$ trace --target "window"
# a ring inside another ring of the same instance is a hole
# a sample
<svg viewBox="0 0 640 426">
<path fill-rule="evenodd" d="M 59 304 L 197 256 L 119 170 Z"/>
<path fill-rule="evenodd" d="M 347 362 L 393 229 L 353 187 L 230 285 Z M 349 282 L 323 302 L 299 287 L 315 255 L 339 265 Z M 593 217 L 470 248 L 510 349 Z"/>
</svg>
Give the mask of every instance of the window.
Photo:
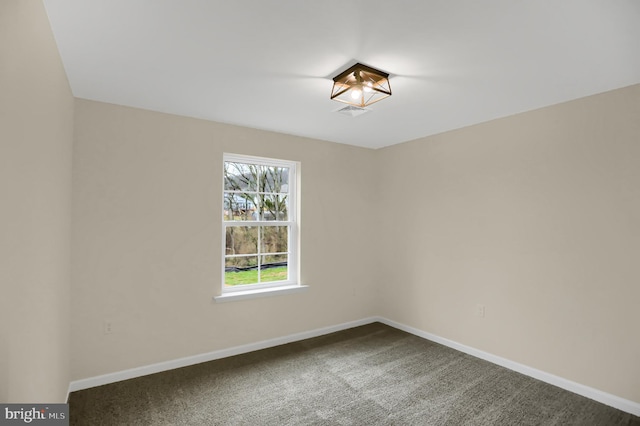
<svg viewBox="0 0 640 426">
<path fill-rule="evenodd" d="M 296 190 L 296 162 L 231 154 L 225 154 L 223 170 L 223 214 L 222 233 L 224 237 L 223 272 L 223 280 L 222 291 L 223 295 L 260 290 L 298 286 L 298 237 Z"/>
</svg>

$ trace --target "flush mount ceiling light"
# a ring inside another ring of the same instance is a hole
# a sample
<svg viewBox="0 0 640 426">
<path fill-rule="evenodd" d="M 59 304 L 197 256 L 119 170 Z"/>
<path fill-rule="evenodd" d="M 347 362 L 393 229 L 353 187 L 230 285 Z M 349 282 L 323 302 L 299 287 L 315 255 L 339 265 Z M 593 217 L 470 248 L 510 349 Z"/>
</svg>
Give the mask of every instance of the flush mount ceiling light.
<svg viewBox="0 0 640 426">
<path fill-rule="evenodd" d="M 391 91 L 388 78 L 389 74 L 359 63 L 358 63 L 333 78 L 334 83 L 331 98 L 333 100 L 363 108 L 381 100 L 391 95 Z"/>
</svg>

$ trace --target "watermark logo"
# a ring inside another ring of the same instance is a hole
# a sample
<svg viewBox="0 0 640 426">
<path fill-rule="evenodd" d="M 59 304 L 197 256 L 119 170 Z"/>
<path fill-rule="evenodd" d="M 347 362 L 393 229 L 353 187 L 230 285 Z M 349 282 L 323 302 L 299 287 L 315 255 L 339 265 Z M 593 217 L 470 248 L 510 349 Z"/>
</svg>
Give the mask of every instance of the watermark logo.
<svg viewBox="0 0 640 426">
<path fill-rule="evenodd" d="M 68 404 L 0 404 L 0 426 L 9 425 L 23 425 L 28 424 L 42 426 L 48 425 L 65 426 L 69 426 L 69 409 Z"/>
</svg>

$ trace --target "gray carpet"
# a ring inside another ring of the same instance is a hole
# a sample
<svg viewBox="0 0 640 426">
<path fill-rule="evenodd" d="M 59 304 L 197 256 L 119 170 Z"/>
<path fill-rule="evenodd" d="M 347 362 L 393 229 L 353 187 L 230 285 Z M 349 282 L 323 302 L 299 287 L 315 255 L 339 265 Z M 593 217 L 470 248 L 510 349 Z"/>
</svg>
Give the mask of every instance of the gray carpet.
<svg viewBox="0 0 640 426">
<path fill-rule="evenodd" d="M 443 346 L 378 323 L 277 347 L 76 392 L 70 395 L 70 425 L 582 425 L 640 425 L 640 418 Z"/>
</svg>

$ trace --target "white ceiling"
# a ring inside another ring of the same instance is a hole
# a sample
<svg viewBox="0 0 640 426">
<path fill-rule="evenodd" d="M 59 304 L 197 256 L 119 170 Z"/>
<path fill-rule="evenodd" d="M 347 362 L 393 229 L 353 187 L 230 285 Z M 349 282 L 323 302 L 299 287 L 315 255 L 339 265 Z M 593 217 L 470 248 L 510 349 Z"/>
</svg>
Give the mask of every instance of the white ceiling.
<svg viewBox="0 0 640 426">
<path fill-rule="evenodd" d="M 324 0 L 44 0 L 74 96 L 84 98 L 366 147 L 377 148 L 633 84 L 640 83 L 640 0 Z M 333 112 L 342 105 L 329 99 L 333 77 L 357 61 L 391 73 L 392 96 L 370 107 L 373 111 L 355 118 Z"/>
</svg>

